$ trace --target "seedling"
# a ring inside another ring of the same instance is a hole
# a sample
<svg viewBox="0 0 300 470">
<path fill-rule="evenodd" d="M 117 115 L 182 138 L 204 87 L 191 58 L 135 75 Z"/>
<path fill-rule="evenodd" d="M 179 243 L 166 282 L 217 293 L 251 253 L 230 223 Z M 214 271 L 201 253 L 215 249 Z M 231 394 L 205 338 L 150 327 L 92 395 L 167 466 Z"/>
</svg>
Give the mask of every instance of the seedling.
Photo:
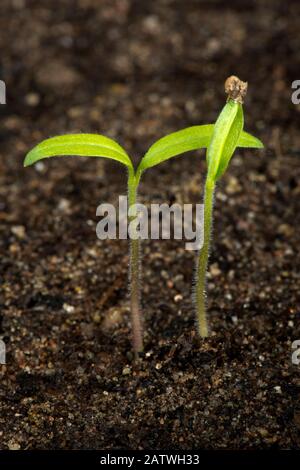
<svg viewBox="0 0 300 470">
<path fill-rule="evenodd" d="M 196 316 L 199 335 L 204 338 L 208 336 L 208 326 L 206 316 L 206 275 L 209 253 L 212 219 L 213 199 L 216 182 L 225 172 L 236 147 L 249 148 L 264 148 L 261 141 L 243 130 L 244 123 L 242 103 L 247 91 L 247 84 L 234 76 L 230 76 L 225 83 L 225 91 L 228 95 L 228 99 L 215 124 L 195 126 L 174 133 L 162 138 L 151 147 L 140 163 L 137 172 L 150 167 L 152 162 L 157 164 L 164 160 L 164 154 L 168 158 L 192 150 L 207 148 L 207 159 L 208 169 L 205 186 L 204 205 L 204 234 L 203 245 L 199 253 L 196 272 L 195 289 Z"/>
<path fill-rule="evenodd" d="M 227 127 L 216 122 L 217 132 L 212 124 L 207 125 L 193 126 L 171 134 L 160 139 L 151 146 L 140 162 L 135 172 L 131 158 L 121 146 L 113 140 L 102 135 L 94 134 L 72 134 L 59 136 L 47 139 L 36 146 L 27 154 L 24 163 L 25 167 L 33 164 L 42 159 L 57 156 L 67 156 L 74 155 L 84 157 L 102 157 L 118 161 L 126 167 L 128 172 L 128 206 L 134 208 L 137 201 L 139 183 L 143 172 L 148 169 L 171 158 L 189 151 L 205 148 L 211 149 L 209 155 L 215 155 L 218 146 L 215 141 L 219 139 L 220 128 Z M 129 271 L 130 299 L 133 346 L 136 355 L 143 350 L 143 324 L 140 306 L 140 241 L 138 237 L 130 237 L 130 264 Z M 212 206 L 212 192 L 207 190 L 205 198 L 206 207 L 205 212 L 205 234 L 204 245 L 200 253 L 197 288 L 197 308 L 199 320 L 199 328 L 201 336 L 207 336 L 202 333 L 208 330 L 203 326 L 203 316 L 205 320 L 204 289 L 201 296 L 202 285 L 204 286 L 209 244 L 210 222 Z M 207 187 L 211 188 L 211 181 L 214 181 L 213 175 L 219 175 L 219 171 L 212 171 L 220 167 L 220 161 L 224 167 L 225 157 L 229 162 L 230 157 L 228 149 L 232 149 L 232 154 L 236 146 L 262 148 L 261 142 L 241 129 L 237 132 L 234 127 L 224 145 L 226 149 L 219 153 L 218 162 L 214 156 L 215 165 L 210 164 L 207 180 Z M 135 209 L 131 214 L 130 221 L 138 223 L 137 213 Z M 232 126 L 236 120 L 231 115 Z M 236 103 L 230 104 L 227 104 L 235 108 Z"/>
<path fill-rule="evenodd" d="M 151 146 L 135 172 L 131 159 L 123 148 L 113 140 L 102 135 L 92 134 L 74 134 L 58 136 L 45 140 L 32 149 L 26 156 L 24 163 L 25 168 L 45 158 L 74 155 L 84 157 L 102 157 L 118 161 L 128 169 L 128 206 L 134 208 L 137 201 L 137 193 L 141 175 L 145 170 L 181 153 L 207 146 L 211 138 L 213 126 L 195 126 L 169 135 L 161 139 Z M 133 343 L 133 348 L 136 354 L 143 350 L 143 324 L 140 309 L 140 241 L 138 237 L 130 237 L 130 257 L 129 270 L 130 302 Z M 137 221 L 137 214 L 133 209 L 131 213 L 130 222 Z"/>
<path fill-rule="evenodd" d="M 206 178 L 204 200 L 204 242 L 199 254 L 196 277 L 196 289 L 195 294 L 196 299 L 197 321 L 200 336 L 204 338 L 208 336 L 208 326 L 206 316 L 206 296 L 205 291 L 206 275 L 209 253 L 212 220 L 213 200 L 216 182 L 224 174 L 236 148 L 239 144 L 240 137 L 243 133 L 244 120 L 243 113 L 243 100 L 247 91 L 247 83 L 240 80 L 234 76 L 230 76 L 225 83 L 225 91 L 228 95 L 227 102 L 220 114 L 215 124 L 213 134 L 207 150 L 207 160 L 208 170 Z M 263 144 L 257 139 L 249 135 L 249 147 L 263 148 Z"/>
<path fill-rule="evenodd" d="M 136 202 L 138 182 L 131 159 L 123 148 L 113 140 L 105 136 L 93 134 L 69 134 L 55 137 L 45 140 L 32 149 L 27 155 L 24 162 L 25 167 L 30 165 L 42 159 L 55 156 L 65 156 L 72 155 L 88 157 L 102 157 L 118 161 L 126 167 L 128 171 L 128 196 L 129 206 L 134 206 Z M 143 350 L 142 318 L 140 312 L 140 294 L 139 279 L 140 275 L 139 262 L 139 239 L 130 239 L 130 267 L 129 271 L 130 281 L 130 292 L 131 316 L 133 336 L 133 348 L 136 354 Z M 132 220 L 136 219 L 133 215 Z"/>
</svg>

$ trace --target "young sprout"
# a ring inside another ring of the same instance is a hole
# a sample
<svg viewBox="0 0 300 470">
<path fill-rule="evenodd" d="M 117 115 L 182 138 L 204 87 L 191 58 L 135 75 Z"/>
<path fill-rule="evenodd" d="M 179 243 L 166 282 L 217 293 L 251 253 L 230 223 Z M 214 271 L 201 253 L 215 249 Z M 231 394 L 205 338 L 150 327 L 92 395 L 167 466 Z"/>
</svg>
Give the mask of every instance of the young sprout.
<svg viewBox="0 0 300 470">
<path fill-rule="evenodd" d="M 123 148 L 113 140 L 102 135 L 85 133 L 64 135 L 47 139 L 36 146 L 27 154 L 24 163 L 25 168 L 44 158 L 75 155 L 82 157 L 100 157 L 115 160 L 124 165 L 128 171 L 128 208 L 134 207 L 128 220 L 133 228 L 136 221 L 136 230 L 138 225 L 138 216 L 134 206 L 137 202 L 138 188 L 142 173 L 147 169 L 184 152 L 208 146 L 214 126 L 196 126 L 192 129 L 185 129 L 161 139 L 152 145 L 141 161 L 135 173 L 131 159 Z M 130 236 L 130 257 L 129 270 L 130 302 L 133 348 L 137 356 L 143 349 L 143 324 L 140 306 L 140 241 L 138 236 Z"/>
<path fill-rule="evenodd" d="M 205 291 L 206 275 L 209 253 L 212 219 L 213 199 L 216 182 L 224 173 L 234 152 L 237 147 L 246 148 L 264 148 L 261 141 L 243 130 L 244 125 L 242 104 L 247 91 L 248 84 L 231 75 L 225 82 L 225 91 L 228 96 L 227 103 L 220 114 L 215 124 L 193 126 L 174 133 L 162 138 L 151 147 L 140 163 L 137 172 L 166 160 L 163 156 L 167 153 L 167 158 L 201 148 L 207 148 L 207 159 L 208 169 L 205 186 L 204 205 L 204 236 L 203 245 L 199 253 L 196 271 L 195 293 L 196 315 L 199 335 L 204 338 L 208 336 L 208 328 L 206 316 L 206 295 Z"/>
<path fill-rule="evenodd" d="M 225 91 L 228 96 L 227 102 L 220 114 L 215 124 L 213 134 L 207 152 L 207 158 L 208 170 L 206 178 L 204 200 L 204 242 L 199 254 L 196 277 L 196 299 L 197 321 L 200 336 L 204 338 L 208 336 L 208 326 L 206 316 L 206 298 L 205 291 L 206 273 L 208 261 L 212 221 L 213 201 L 215 186 L 217 181 L 224 173 L 235 150 L 239 144 L 240 138 L 243 133 L 244 120 L 242 103 L 247 91 L 247 83 L 241 81 L 238 77 L 232 76 L 225 81 Z M 263 148 L 263 144 L 257 139 L 248 135 L 249 143 L 248 147 Z"/>
<path fill-rule="evenodd" d="M 136 172 L 131 159 L 124 149 L 112 139 L 99 134 L 72 134 L 59 136 L 47 139 L 36 146 L 27 154 L 24 163 L 25 167 L 33 164 L 42 159 L 61 156 L 100 157 L 118 161 L 126 167 L 128 172 L 128 202 L 129 210 L 133 207 L 129 221 L 138 229 L 138 213 L 136 207 L 139 185 L 142 173 L 146 170 L 166 160 L 189 151 L 211 147 L 219 132 L 218 120 L 216 124 L 217 132 L 213 124 L 194 126 L 173 133 L 160 139 L 151 146 L 140 162 Z M 137 230 L 136 236 L 130 236 L 130 260 L 129 273 L 131 320 L 132 328 L 133 348 L 136 355 L 143 350 L 143 324 L 140 306 L 140 241 Z M 203 247 L 200 253 L 197 292 L 197 308 L 199 315 L 199 326 L 201 336 L 206 336 L 207 328 L 203 327 L 203 315 L 205 320 L 204 291 L 205 272 L 207 263 L 210 225 L 208 227 L 212 206 L 212 193 L 207 190 L 205 198 L 207 202 L 205 212 L 206 216 L 205 229 L 206 234 Z M 259 148 L 263 146 L 261 142 L 242 130 L 236 136 L 235 146 Z M 208 177 L 212 180 L 212 171 L 209 170 Z M 232 140 L 232 136 L 226 143 L 227 148 Z M 222 156 L 222 163 L 228 152 Z M 206 262 L 204 255 L 207 249 Z M 211 164 L 208 168 L 214 168 Z M 200 287 L 203 283 L 203 291 Z M 201 299 L 201 289 L 203 295 Z"/>
<path fill-rule="evenodd" d="M 131 159 L 122 147 L 112 139 L 101 135 L 84 134 L 76 134 L 64 135 L 50 138 L 42 142 L 32 149 L 26 156 L 24 163 L 25 167 L 33 164 L 42 159 L 57 156 L 65 156 L 74 155 L 84 157 L 102 157 L 118 161 L 126 167 L 128 172 L 128 198 L 130 205 L 136 204 L 136 196 L 138 183 L 135 174 L 134 168 Z M 131 318 L 133 335 L 133 348 L 136 354 L 143 350 L 143 329 L 139 303 L 140 299 L 139 288 L 139 240 L 131 239 L 130 244 L 130 293 Z"/>
</svg>

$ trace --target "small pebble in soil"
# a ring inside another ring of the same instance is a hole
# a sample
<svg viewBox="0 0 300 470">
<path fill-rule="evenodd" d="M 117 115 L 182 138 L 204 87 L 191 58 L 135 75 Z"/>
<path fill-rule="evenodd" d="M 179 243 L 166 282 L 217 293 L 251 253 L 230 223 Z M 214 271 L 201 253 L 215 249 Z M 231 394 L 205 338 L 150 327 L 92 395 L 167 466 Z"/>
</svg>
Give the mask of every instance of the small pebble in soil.
<svg viewBox="0 0 300 470">
<path fill-rule="evenodd" d="M 74 306 L 70 305 L 66 303 L 64 303 L 63 306 L 63 310 L 67 313 L 74 313 L 75 309 Z"/>
<path fill-rule="evenodd" d="M 24 239 L 26 234 L 25 227 L 21 225 L 16 225 L 18 226 L 13 226 L 11 227 L 11 231 L 16 237 L 20 239 Z"/>
<path fill-rule="evenodd" d="M 45 171 L 46 167 L 44 163 L 42 162 L 37 162 L 35 165 L 35 170 L 40 173 L 43 173 Z"/>
<path fill-rule="evenodd" d="M 122 375 L 128 375 L 132 372 L 131 371 L 130 367 L 127 366 L 123 368 Z"/>
<path fill-rule="evenodd" d="M 106 311 L 104 315 L 104 319 L 101 325 L 102 329 L 105 331 L 107 331 L 117 326 L 122 322 L 124 313 L 124 309 L 122 308 L 117 307 L 113 307 Z"/>
<path fill-rule="evenodd" d="M 28 106 L 33 107 L 37 107 L 40 102 L 40 95 L 32 92 L 33 93 L 28 93 L 25 97 L 25 101 Z"/>
<path fill-rule="evenodd" d="M 217 277 L 221 275 L 221 270 L 219 268 L 218 263 L 214 263 L 210 266 L 209 271 L 212 277 Z"/>
<path fill-rule="evenodd" d="M 16 441 L 12 441 L 12 440 L 8 442 L 8 446 L 9 450 L 20 450 L 21 448 L 20 444 Z"/>
<path fill-rule="evenodd" d="M 241 188 L 241 187 L 236 177 L 230 176 L 226 188 L 226 193 L 231 195 L 240 192 Z"/>
</svg>

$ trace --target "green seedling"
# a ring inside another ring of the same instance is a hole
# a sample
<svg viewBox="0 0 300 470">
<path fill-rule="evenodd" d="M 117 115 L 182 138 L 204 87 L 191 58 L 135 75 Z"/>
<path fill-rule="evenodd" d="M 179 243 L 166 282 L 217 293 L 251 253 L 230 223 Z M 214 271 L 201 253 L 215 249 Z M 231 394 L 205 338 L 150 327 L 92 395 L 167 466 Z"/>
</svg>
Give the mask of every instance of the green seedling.
<svg viewBox="0 0 300 470">
<path fill-rule="evenodd" d="M 195 292 L 196 314 L 199 335 L 204 338 L 208 336 L 208 327 L 206 315 L 206 276 L 209 254 L 211 231 L 214 193 L 217 180 L 224 174 L 236 148 L 255 148 L 260 149 L 264 147 L 261 141 L 243 130 L 244 123 L 242 103 L 247 91 L 247 83 L 240 81 L 237 77 L 233 76 L 227 79 L 225 83 L 225 91 L 228 95 L 227 102 L 214 125 L 194 126 L 174 133 L 161 139 L 152 146 L 142 160 L 138 168 L 137 173 L 142 169 L 150 167 L 152 161 L 156 164 L 164 160 L 165 153 L 170 157 L 201 148 L 207 148 L 207 161 L 208 169 L 205 186 L 204 205 L 204 234 L 203 245 L 200 250 L 196 269 Z"/>
<path fill-rule="evenodd" d="M 207 162 L 208 168 L 205 185 L 204 204 L 204 242 L 199 254 L 196 275 L 195 297 L 196 303 L 198 329 L 200 336 L 204 338 L 208 336 L 208 325 L 206 315 L 206 294 L 205 290 L 207 266 L 208 262 L 210 243 L 214 194 L 216 183 L 224 174 L 233 155 L 235 150 L 239 145 L 240 138 L 243 134 L 244 119 L 243 114 L 243 100 L 247 91 L 247 83 L 240 80 L 234 76 L 230 76 L 225 83 L 225 91 L 228 95 L 227 102 L 220 114 L 215 124 L 213 134 L 207 150 Z M 262 142 L 252 136 L 248 135 L 249 147 L 259 148 L 263 148 Z"/>
<path fill-rule="evenodd" d="M 142 173 L 146 170 L 159 164 L 171 158 L 184 153 L 202 148 L 208 148 L 214 134 L 214 124 L 190 127 L 168 135 L 160 139 L 151 146 L 140 162 L 136 171 L 130 157 L 120 145 L 110 138 L 96 134 L 71 134 L 50 138 L 40 143 L 27 154 L 24 163 L 25 168 L 45 158 L 63 156 L 100 157 L 115 160 L 124 165 L 128 172 L 128 206 L 134 208 L 137 201 L 139 185 Z M 132 325 L 133 347 L 136 354 L 143 350 L 143 324 L 140 306 L 140 241 L 138 237 L 130 237 L 130 264 L 129 268 L 131 321 Z M 237 146 L 242 147 L 260 148 L 262 144 L 248 133 L 241 131 L 238 136 Z M 137 211 L 132 210 L 129 221 L 138 223 Z M 198 276 L 199 282 L 202 277 Z"/>
<path fill-rule="evenodd" d="M 50 138 L 42 142 L 32 149 L 26 156 L 24 163 L 25 167 L 33 164 L 42 159 L 56 156 L 68 156 L 72 155 L 84 157 L 100 157 L 115 160 L 122 164 L 127 168 L 128 174 L 128 198 L 129 206 L 134 206 L 136 203 L 138 182 L 132 162 L 125 150 L 117 143 L 113 140 L 105 136 L 94 134 L 86 134 L 76 134 L 64 135 Z M 139 279 L 140 275 L 139 256 L 139 240 L 131 238 L 130 243 L 130 267 L 129 271 L 130 281 L 130 297 L 131 317 L 133 336 L 133 348 L 136 354 L 143 350 L 143 333 L 142 318 L 140 312 L 140 294 Z M 135 219 L 134 213 L 130 221 Z"/>
<path fill-rule="evenodd" d="M 179 154 L 207 146 L 210 140 L 213 129 L 212 125 L 206 126 L 195 126 L 169 135 L 153 144 L 141 161 L 136 173 L 131 159 L 124 149 L 112 139 L 101 135 L 93 134 L 72 134 L 59 136 L 47 139 L 36 146 L 27 154 L 24 163 L 25 168 L 45 158 L 63 156 L 100 157 L 115 160 L 124 165 L 128 172 L 128 206 L 134 208 L 137 201 L 137 193 L 141 175 L 145 170 Z M 131 321 L 132 325 L 133 347 L 136 354 L 143 350 L 143 324 L 140 308 L 140 239 L 130 236 L 130 253 L 129 274 Z M 130 222 L 137 220 L 136 212 L 131 210 Z M 247 140 L 246 133 L 243 139 Z"/>
</svg>

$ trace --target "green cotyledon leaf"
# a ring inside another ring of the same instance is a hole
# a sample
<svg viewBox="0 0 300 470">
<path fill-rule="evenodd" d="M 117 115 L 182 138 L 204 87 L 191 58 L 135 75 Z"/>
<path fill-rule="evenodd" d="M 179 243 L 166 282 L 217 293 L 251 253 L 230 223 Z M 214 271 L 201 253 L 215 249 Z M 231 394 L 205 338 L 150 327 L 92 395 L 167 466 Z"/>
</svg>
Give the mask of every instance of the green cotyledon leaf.
<svg viewBox="0 0 300 470">
<path fill-rule="evenodd" d="M 249 132 L 242 131 L 239 138 L 237 147 L 244 148 L 255 148 L 260 149 L 264 148 L 264 146 L 262 142 L 257 138 L 248 133 Z"/>
<path fill-rule="evenodd" d="M 244 123 L 242 105 L 232 100 L 229 100 L 222 110 L 216 122 L 211 140 L 208 149 L 207 153 L 208 173 L 207 178 L 212 181 L 215 181 L 222 176 L 238 144 L 238 141 L 242 131 Z"/>
<path fill-rule="evenodd" d="M 151 146 L 142 159 L 138 167 L 138 172 L 141 172 L 162 162 L 173 157 L 189 151 L 207 147 L 212 135 L 213 125 L 201 125 L 199 126 L 193 126 L 170 134 L 158 140 Z"/>
<path fill-rule="evenodd" d="M 36 146 L 26 155 L 24 162 L 25 167 L 33 164 L 42 159 L 57 156 L 71 156 L 94 157 L 100 157 L 112 159 L 120 162 L 132 170 L 133 166 L 130 158 L 123 148 L 113 140 L 107 137 L 101 135 L 84 133 L 82 134 L 72 134 L 59 136 L 47 139 Z"/>
<path fill-rule="evenodd" d="M 214 124 L 209 124 L 207 125 L 200 125 L 189 127 L 179 131 L 170 134 L 158 140 L 151 146 L 142 159 L 138 167 L 137 173 L 140 174 L 147 169 L 171 158 L 182 154 L 186 152 L 208 147 L 212 137 L 214 129 Z M 239 137 L 238 143 L 238 147 L 245 148 L 263 148 L 263 144 L 257 139 L 246 132 L 242 131 Z"/>
<path fill-rule="evenodd" d="M 230 131 L 230 135 L 227 140 L 225 149 L 221 158 L 216 177 L 218 179 L 224 174 L 231 159 L 238 145 L 238 141 L 242 131 L 244 125 L 244 121 L 243 110 L 242 105 L 239 104 L 239 106 L 237 114 Z"/>
</svg>

